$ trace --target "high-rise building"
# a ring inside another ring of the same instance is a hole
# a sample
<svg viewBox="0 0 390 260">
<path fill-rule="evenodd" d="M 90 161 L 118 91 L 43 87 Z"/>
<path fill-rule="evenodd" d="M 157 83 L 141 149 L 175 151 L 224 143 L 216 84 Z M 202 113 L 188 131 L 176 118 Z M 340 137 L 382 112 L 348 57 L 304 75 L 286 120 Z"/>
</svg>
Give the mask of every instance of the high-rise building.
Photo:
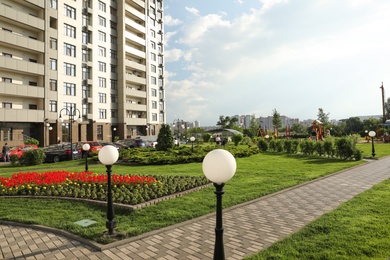
<svg viewBox="0 0 390 260">
<path fill-rule="evenodd" d="M 80 1 L 50 0 L 0 0 L 0 144 L 17 142 L 27 137 L 32 137 L 40 141 L 40 145 L 47 145 L 59 142 L 95 140 L 109 141 L 143 135 L 157 135 L 161 125 L 166 121 L 165 108 L 163 38 L 163 0 L 84 0 Z"/>
</svg>

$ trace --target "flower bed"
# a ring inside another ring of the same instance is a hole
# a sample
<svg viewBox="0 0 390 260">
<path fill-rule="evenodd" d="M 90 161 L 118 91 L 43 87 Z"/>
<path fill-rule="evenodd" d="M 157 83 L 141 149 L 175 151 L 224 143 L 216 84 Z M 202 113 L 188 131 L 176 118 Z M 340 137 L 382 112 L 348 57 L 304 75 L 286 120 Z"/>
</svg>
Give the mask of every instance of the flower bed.
<svg viewBox="0 0 390 260">
<path fill-rule="evenodd" d="M 64 171 L 55 171 L 51 172 L 40 173 L 34 172 L 13 174 L 12 177 L 0 177 L 0 196 L 17 196 L 21 195 L 42 196 L 54 196 L 78 198 L 107 201 L 107 175 L 90 172 L 81 172 L 75 173 Z M 111 180 L 112 180 L 113 202 L 134 205 L 150 200 L 203 185 L 209 182 L 203 177 L 167 176 L 153 176 L 119 175 L 113 174 Z"/>
</svg>

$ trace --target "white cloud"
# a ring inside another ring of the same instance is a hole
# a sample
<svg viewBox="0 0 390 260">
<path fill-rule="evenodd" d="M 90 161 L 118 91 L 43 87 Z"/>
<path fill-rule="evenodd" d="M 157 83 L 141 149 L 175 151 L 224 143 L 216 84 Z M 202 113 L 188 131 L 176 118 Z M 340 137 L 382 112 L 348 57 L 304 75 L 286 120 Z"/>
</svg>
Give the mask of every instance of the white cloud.
<svg viewBox="0 0 390 260">
<path fill-rule="evenodd" d="M 199 10 L 195 8 L 191 7 L 185 7 L 185 10 L 192 14 L 196 16 L 199 16 Z"/>
<path fill-rule="evenodd" d="M 173 17 L 169 15 L 165 15 L 164 17 L 164 21 L 165 25 L 170 26 L 176 26 L 181 24 L 182 22 L 178 19 L 171 18 Z"/>
</svg>

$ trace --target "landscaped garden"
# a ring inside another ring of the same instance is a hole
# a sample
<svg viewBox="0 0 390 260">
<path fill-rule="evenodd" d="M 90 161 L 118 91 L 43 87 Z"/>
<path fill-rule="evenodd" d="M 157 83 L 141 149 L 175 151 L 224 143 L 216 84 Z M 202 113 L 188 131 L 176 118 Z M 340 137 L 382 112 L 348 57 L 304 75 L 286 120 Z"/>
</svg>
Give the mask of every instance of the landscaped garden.
<svg viewBox="0 0 390 260">
<path fill-rule="evenodd" d="M 225 193 L 223 203 L 224 208 L 257 198 L 277 191 L 292 186 L 363 163 L 363 161 L 349 160 L 342 160 L 325 156 L 279 153 L 271 150 L 271 152 L 255 153 L 247 157 L 236 158 L 237 162 L 237 173 L 224 187 Z M 40 224 L 65 230 L 101 243 L 107 243 L 111 241 L 103 236 L 105 230 L 106 214 L 106 205 L 98 205 L 79 200 L 73 201 L 50 198 L 41 198 L 37 199 L 0 197 L 0 213 L 1 219 L 19 222 Z M 131 211 L 121 208 L 115 208 L 117 229 L 124 237 L 130 237 L 177 223 L 215 211 L 214 187 L 205 188 L 170 200 L 165 200 L 153 205 L 137 210 Z M 181 164 L 149 165 L 142 165 L 126 162 L 126 164 L 117 164 L 113 166 L 113 172 L 115 176 L 137 176 L 142 180 L 148 181 L 130 185 L 152 185 L 157 182 L 159 178 L 170 178 L 179 176 L 191 179 L 204 180 L 201 162 Z M 47 164 L 24 167 L 16 166 L 0 167 L 0 176 L 11 178 L 13 173 L 25 172 L 38 173 L 52 172 L 66 170 L 67 174 L 77 174 L 82 175 L 85 160 L 63 162 L 59 164 Z M 89 177 L 103 178 L 100 185 L 96 182 L 85 183 L 86 188 L 95 184 L 96 191 L 104 185 L 105 167 L 92 159 L 89 162 Z M 389 144 L 376 144 L 377 156 L 383 156 L 390 153 Z M 363 157 L 371 157 L 371 144 L 364 143 L 356 145 L 363 153 Z M 97 223 L 87 227 L 82 227 L 74 223 L 83 219 L 91 219 Z M 58 185 L 64 186 L 58 183 L 52 186 L 46 183 L 46 190 L 56 191 L 60 193 L 63 189 L 58 190 Z M 100 198 L 104 200 L 103 191 Z M 143 153 L 143 149 L 136 152 Z"/>
</svg>

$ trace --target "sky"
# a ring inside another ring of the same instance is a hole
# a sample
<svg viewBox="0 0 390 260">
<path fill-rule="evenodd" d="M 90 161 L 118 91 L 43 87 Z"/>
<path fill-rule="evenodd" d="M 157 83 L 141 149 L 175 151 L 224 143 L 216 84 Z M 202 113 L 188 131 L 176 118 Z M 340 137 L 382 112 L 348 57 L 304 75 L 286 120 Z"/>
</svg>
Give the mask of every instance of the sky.
<svg viewBox="0 0 390 260">
<path fill-rule="evenodd" d="M 382 115 L 382 93 L 380 88 L 383 84 L 387 101 L 386 89 L 390 89 L 390 1 L 386 0 L 210 0 L 164 0 L 165 60 L 165 82 L 167 123 L 172 123 L 176 118 L 191 122 L 197 120 L 203 126 L 215 126 L 221 115 L 228 116 L 240 115 L 271 116 L 275 108 L 279 114 L 292 118 L 307 119 L 317 119 L 318 109 L 322 108 L 333 119 L 339 120 L 355 116 Z"/>
</svg>

